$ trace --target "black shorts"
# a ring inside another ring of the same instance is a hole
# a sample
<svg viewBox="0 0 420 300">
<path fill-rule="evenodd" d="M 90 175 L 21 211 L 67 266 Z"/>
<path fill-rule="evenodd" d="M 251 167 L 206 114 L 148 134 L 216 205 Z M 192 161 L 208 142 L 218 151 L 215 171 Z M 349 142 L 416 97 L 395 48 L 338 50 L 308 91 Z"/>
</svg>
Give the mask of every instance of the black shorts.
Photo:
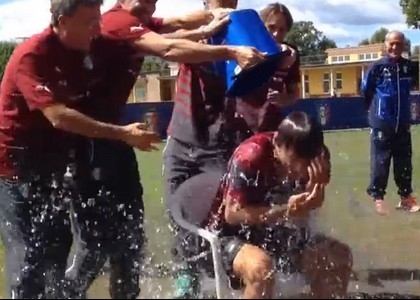
<svg viewBox="0 0 420 300">
<path fill-rule="evenodd" d="M 251 240 L 245 238 L 241 235 L 233 236 L 221 236 L 220 239 L 222 251 L 221 252 L 223 265 L 226 272 L 229 277 L 231 288 L 238 289 L 243 287 L 241 280 L 233 272 L 233 262 L 244 244 L 251 244 L 261 248 L 269 254 L 276 263 L 275 265 L 276 271 L 286 274 L 301 272 L 301 258 L 305 246 L 313 242 L 317 242 L 318 237 L 310 238 L 306 229 L 305 233 L 303 228 L 296 229 L 294 228 L 280 227 L 275 229 L 276 235 L 272 241 L 268 240 L 267 237 L 258 240 L 254 238 Z M 200 251 L 209 253 L 201 260 L 200 267 L 205 270 L 210 276 L 214 276 L 213 263 L 209 245 L 210 244 L 206 243 Z M 262 233 L 254 232 L 255 233 L 247 236 L 256 236 L 263 237 Z"/>
</svg>

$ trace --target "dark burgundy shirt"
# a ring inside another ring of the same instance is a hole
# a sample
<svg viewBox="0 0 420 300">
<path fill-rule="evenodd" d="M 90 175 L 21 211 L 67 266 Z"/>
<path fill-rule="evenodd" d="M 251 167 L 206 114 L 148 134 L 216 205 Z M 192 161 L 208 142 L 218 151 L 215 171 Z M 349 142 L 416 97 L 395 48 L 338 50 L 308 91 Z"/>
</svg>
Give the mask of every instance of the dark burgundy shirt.
<svg viewBox="0 0 420 300">
<path fill-rule="evenodd" d="M 78 51 L 70 50 L 63 46 L 51 28 L 48 28 L 41 33 L 33 36 L 18 46 L 12 55 L 6 68 L 0 89 L 0 177 L 12 177 L 18 175 L 28 175 L 29 171 L 40 172 L 49 172 L 53 170 L 61 169 L 66 162 L 71 139 L 68 133 L 55 129 L 44 116 L 41 110 L 54 103 L 62 103 L 69 107 L 81 110 L 89 110 L 88 106 L 92 104 L 90 100 L 90 93 L 97 90 L 109 73 L 107 67 L 116 57 L 127 56 L 130 50 L 126 43 L 101 36 L 93 41 L 91 50 L 88 55 Z"/>
<path fill-rule="evenodd" d="M 288 92 L 286 87 L 300 83 L 300 59 L 298 53 L 296 60 L 292 66 L 287 70 L 278 70 L 270 80 L 269 82 L 254 92 L 240 100 L 239 98 L 237 105 L 237 111 L 245 120 L 253 132 L 263 132 L 276 130 L 283 117 L 280 109 L 275 105 L 267 102 L 267 97 L 269 89 L 277 91 L 281 94 Z"/>
<path fill-rule="evenodd" d="M 291 194 L 299 189 L 301 190 L 305 188 L 308 178 L 303 177 L 296 181 L 290 180 L 278 172 L 279 168 L 279 163 L 274 156 L 274 147 L 273 140 L 275 132 L 268 132 L 266 133 L 259 133 L 246 140 L 239 145 L 234 152 L 229 162 L 226 174 L 221 182 L 218 193 L 213 202 L 211 211 L 204 225 L 211 231 L 219 231 L 229 227 L 229 234 L 237 235 L 241 232 L 241 226 L 232 226 L 226 223 L 225 216 L 225 206 L 224 199 L 230 198 L 241 206 L 269 206 L 273 204 L 279 205 L 286 204 Z M 329 163 L 330 157 L 330 152 L 325 145 L 321 155 L 325 157 Z"/>
<path fill-rule="evenodd" d="M 229 197 L 242 206 L 247 206 L 252 205 L 261 206 L 265 205 L 269 206 L 272 202 L 270 191 L 279 185 L 279 178 L 277 175 L 277 164 L 274 155 L 274 151 L 273 141 L 274 132 L 257 134 L 246 140 L 239 145 L 234 152 L 229 162 L 227 172 L 223 179 L 217 196 L 213 204 L 206 226 L 211 230 L 219 230 L 225 225 L 225 206 L 222 200 Z"/>
<path fill-rule="evenodd" d="M 144 60 L 144 55 L 133 50 L 132 54 L 115 58 L 113 62 L 108 65 L 109 72 L 107 78 L 103 82 L 103 87 L 97 91 L 97 95 L 91 95 L 95 102 L 94 109 L 88 114 L 102 121 L 116 123 L 119 121 L 123 109 L 136 81 Z M 150 32 L 159 32 L 163 24 L 163 18 L 152 18 L 147 25 L 142 24 L 138 18 L 132 15 L 118 4 L 102 15 L 102 31 L 105 35 L 115 39 L 120 39 L 124 41 L 133 41 Z"/>
<path fill-rule="evenodd" d="M 201 64 L 181 64 L 176 83 L 176 90 L 174 98 L 174 107 L 172 116 L 168 130 L 168 134 L 179 140 L 190 144 L 210 147 L 222 144 L 229 137 L 225 136 L 226 131 L 226 120 L 234 117 L 234 109 L 233 102 L 229 102 L 225 97 L 226 87 L 224 79 L 214 73 L 213 66 L 210 62 Z"/>
</svg>

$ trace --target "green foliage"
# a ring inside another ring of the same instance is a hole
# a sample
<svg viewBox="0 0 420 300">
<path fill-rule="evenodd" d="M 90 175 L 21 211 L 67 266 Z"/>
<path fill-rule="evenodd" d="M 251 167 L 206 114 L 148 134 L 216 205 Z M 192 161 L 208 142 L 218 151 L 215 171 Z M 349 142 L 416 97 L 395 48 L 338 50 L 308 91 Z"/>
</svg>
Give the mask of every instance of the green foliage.
<svg viewBox="0 0 420 300">
<path fill-rule="evenodd" d="M 1 41 L 0 42 L 0 82 L 3 77 L 4 71 L 7 64 L 11 55 L 13 52 L 17 44 L 13 42 Z"/>
<path fill-rule="evenodd" d="M 408 26 L 416 29 L 420 29 L 420 0 L 400 0 L 400 5 L 402 9 L 403 13 L 406 17 L 406 22 Z"/>
<path fill-rule="evenodd" d="M 159 58 L 156 57 L 146 56 L 142 66 L 141 72 L 161 72 L 168 68 L 168 63 Z"/>
<path fill-rule="evenodd" d="M 299 51 L 301 56 L 315 56 L 324 54 L 325 50 L 331 48 L 335 48 L 337 47 L 335 42 L 327 37 L 320 31 L 314 26 L 313 22 L 309 21 L 298 21 L 300 22 L 295 22 L 289 33 L 286 38 L 287 42 L 297 47 Z"/>
</svg>

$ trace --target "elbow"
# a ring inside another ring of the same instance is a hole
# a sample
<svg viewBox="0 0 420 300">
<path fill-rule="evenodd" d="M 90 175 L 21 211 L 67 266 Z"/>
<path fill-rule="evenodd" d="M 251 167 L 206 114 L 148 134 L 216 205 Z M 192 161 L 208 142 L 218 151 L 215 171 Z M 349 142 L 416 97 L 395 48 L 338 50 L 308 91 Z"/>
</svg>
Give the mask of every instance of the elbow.
<svg viewBox="0 0 420 300">
<path fill-rule="evenodd" d="M 65 125 L 65 107 L 57 105 L 52 105 L 54 106 L 49 106 L 43 109 L 42 111 L 44 115 L 55 129 L 65 130 L 66 126 Z"/>
<path fill-rule="evenodd" d="M 159 56 L 165 60 L 172 61 L 174 61 L 176 58 L 175 52 L 176 50 L 176 41 L 172 39 L 165 39 L 164 45 L 160 51 Z"/>
<path fill-rule="evenodd" d="M 64 120 L 60 114 L 58 114 L 52 118 L 49 118 L 49 120 L 54 129 L 65 130 L 66 128 Z"/>
<path fill-rule="evenodd" d="M 236 219 L 238 219 L 234 216 L 236 215 L 234 211 L 226 209 L 224 217 L 225 217 L 225 220 L 228 224 L 233 225 L 237 224 Z"/>
</svg>

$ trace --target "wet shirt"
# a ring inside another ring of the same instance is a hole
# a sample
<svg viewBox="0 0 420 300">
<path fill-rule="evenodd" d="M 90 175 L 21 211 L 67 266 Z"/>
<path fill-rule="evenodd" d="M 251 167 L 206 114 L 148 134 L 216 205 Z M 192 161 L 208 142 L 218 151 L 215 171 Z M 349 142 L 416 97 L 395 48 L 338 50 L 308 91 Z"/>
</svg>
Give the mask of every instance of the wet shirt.
<svg viewBox="0 0 420 300">
<path fill-rule="evenodd" d="M 59 103 L 78 110 L 89 110 L 91 96 L 91 92 L 98 90 L 103 81 L 108 75 L 108 67 L 114 63 L 117 57 L 129 55 L 131 49 L 126 43 L 101 36 L 93 40 L 91 50 L 88 54 L 68 49 L 62 45 L 52 28 L 48 28 L 41 33 L 33 36 L 18 46 L 12 55 L 6 68 L 0 89 L 0 177 L 12 177 L 18 175 L 25 175 L 29 172 L 50 172 L 61 168 L 66 164 L 72 139 L 71 135 L 63 131 L 55 129 L 42 113 L 43 109 L 51 105 Z"/>
<path fill-rule="evenodd" d="M 271 78 L 268 83 L 242 99 L 238 99 L 237 104 L 237 113 L 243 117 L 253 132 L 263 132 L 276 130 L 283 117 L 280 109 L 275 105 L 266 100 L 269 90 L 277 91 L 281 94 L 287 93 L 287 87 L 293 85 L 300 83 L 300 58 L 297 52 L 297 57 L 295 63 L 288 69 L 279 69 Z"/>
<path fill-rule="evenodd" d="M 224 201 L 228 199 L 237 203 L 240 207 L 248 206 L 269 207 L 273 205 L 283 205 L 287 203 L 291 195 L 305 191 L 308 180 L 307 176 L 295 181 L 288 178 L 278 172 L 280 166 L 274 156 L 273 132 L 257 134 L 241 143 L 234 153 L 228 165 L 228 169 L 221 182 L 216 196 L 213 201 L 210 212 L 203 226 L 209 230 L 221 236 L 234 236 L 247 243 L 259 246 L 270 253 L 276 253 L 300 247 L 301 243 L 307 240 L 309 231 L 307 231 L 311 217 L 303 219 L 294 219 L 285 223 L 261 224 L 249 225 L 245 224 L 233 225 L 226 222 L 225 215 L 226 205 Z M 329 151 L 325 145 L 322 155 L 329 159 Z"/>
<path fill-rule="evenodd" d="M 96 91 L 96 94 L 91 96 L 94 102 L 92 109 L 88 114 L 102 121 L 107 122 L 118 123 L 128 98 L 133 89 L 133 87 L 136 82 L 144 60 L 144 53 L 140 53 L 133 49 L 131 54 L 114 58 L 114 63 L 109 65 L 109 70 L 108 75 L 103 82 L 102 87 Z M 131 42 L 150 32 L 159 32 L 163 24 L 163 18 L 152 18 L 148 24 L 142 24 L 138 18 L 132 15 L 118 4 L 102 15 L 102 33 L 113 39 L 118 39 Z"/>
<path fill-rule="evenodd" d="M 234 118 L 234 103 L 229 101 L 225 98 L 226 88 L 225 80 L 221 77 L 215 74 L 213 64 L 209 63 L 204 63 L 200 64 L 181 64 L 176 82 L 176 90 L 174 98 L 174 107 L 171 120 L 168 129 L 168 135 L 169 135 L 183 142 L 198 146 L 207 147 L 221 146 L 229 142 L 231 138 L 228 123 L 229 119 Z"/>
<path fill-rule="evenodd" d="M 239 236 L 248 239 L 254 239 L 257 237 L 250 237 L 251 230 L 245 226 L 235 226 L 227 224 L 225 220 L 225 206 L 223 199 L 230 198 L 241 206 L 265 206 L 269 207 L 273 204 L 286 204 L 289 196 L 294 186 L 278 173 L 278 164 L 274 156 L 274 147 L 273 143 L 274 133 L 265 133 L 257 134 L 241 143 L 232 156 L 228 166 L 228 170 L 223 179 L 209 216 L 205 226 L 212 231 L 224 231 L 223 234 Z"/>
</svg>

